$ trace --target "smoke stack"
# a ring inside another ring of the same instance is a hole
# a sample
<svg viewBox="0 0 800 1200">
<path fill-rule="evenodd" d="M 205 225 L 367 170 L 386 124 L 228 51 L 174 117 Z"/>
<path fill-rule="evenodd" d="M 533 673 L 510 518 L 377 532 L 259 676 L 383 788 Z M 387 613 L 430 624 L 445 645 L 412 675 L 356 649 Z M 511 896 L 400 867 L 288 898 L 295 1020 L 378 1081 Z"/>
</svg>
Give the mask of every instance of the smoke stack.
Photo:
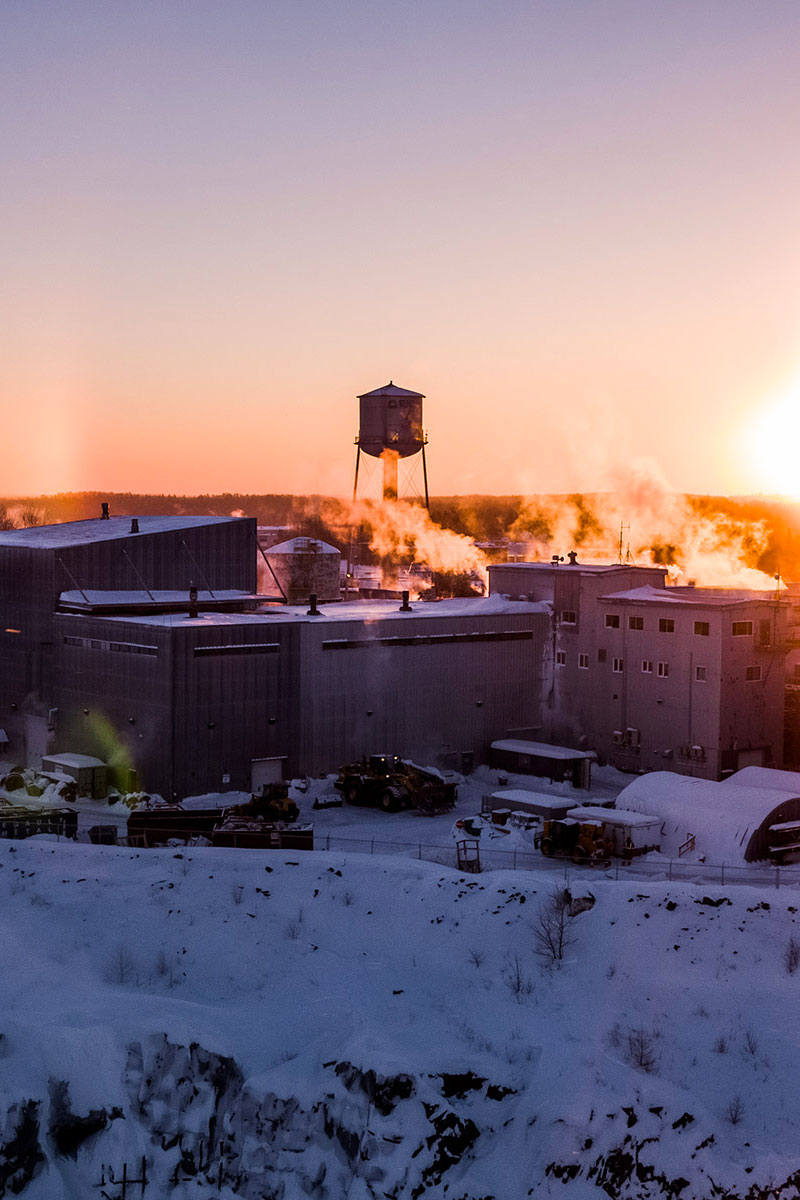
<svg viewBox="0 0 800 1200">
<path fill-rule="evenodd" d="M 402 603 L 399 609 L 402 612 L 411 612 L 413 610 L 409 602 L 409 592 L 406 590 L 402 590 Z"/>
<path fill-rule="evenodd" d="M 317 593 L 311 593 L 309 597 L 309 602 L 310 606 L 306 615 L 315 616 L 323 615 L 317 607 Z"/>
<path fill-rule="evenodd" d="M 140 532 L 138 518 L 134 517 L 131 519 L 131 523 L 130 532 L 131 534 Z"/>
<path fill-rule="evenodd" d="M 575 550 L 571 550 L 567 556 L 569 560 L 570 565 L 577 565 L 577 553 Z"/>
<path fill-rule="evenodd" d="M 196 586 L 190 583 L 189 594 L 189 606 L 188 615 L 190 619 L 194 619 L 198 617 L 198 606 L 197 602 L 198 598 L 198 592 Z"/>
<path fill-rule="evenodd" d="M 109 502 L 101 502 L 101 519 L 108 520 L 109 518 Z"/>
</svg>

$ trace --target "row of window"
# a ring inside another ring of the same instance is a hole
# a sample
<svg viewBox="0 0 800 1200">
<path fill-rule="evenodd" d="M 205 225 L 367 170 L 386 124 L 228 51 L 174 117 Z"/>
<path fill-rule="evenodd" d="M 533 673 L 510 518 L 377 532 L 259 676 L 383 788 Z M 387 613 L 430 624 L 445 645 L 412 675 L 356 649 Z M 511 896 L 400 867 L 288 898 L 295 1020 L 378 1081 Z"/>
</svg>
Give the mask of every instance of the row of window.
<svg viewBox="0 0 800 1200">
<path fill-rule="evenodd" d="M 753 636 L 753 621 L 733 621 L 731 628 L 732 636 Z M 645 627 L 644 616 L 632 615 L 628 617 L 627 628 L 633 631 L 643 631 Z M 658 618 L 658 629 L 659 633 L 675 633 L 675 620 L 671 618 Z M 697 636 L 710 636 L 710 623 L 706 621 L 693 621 L 693 633 Z M 562 610 L 560 617 L 561 625 L 577 625 L 577 613 L 573 610 Z M 605 627 L 611 629 L 619 629 L 621 625 L 621 615 L 613 613 L 605 613 Z M 769 641 L 770 621 L 762 621 L 760 634 L 762 641 Z"/>
<path fill-rule="evenodd" d="M 77 646 L 97 650 L 101 650 L 119 653 L 158 656 L 159 648 L 153 645 L 130 643 L 78 637 L 64 635 L 63 639 L 64 645 Z"/>
<path fill-rule="evenodd" d="M 533 630 L 507 630 L 495 632 L 476 632 L 452 634 L 434 634 L 384 637 L 377 638 L 339 639 L 322 641 L 322 650 L 343 650 L 376 646 L 387 646 L 428 645 L 529 640 L 533 639 Z"/>
<path fill-rule="evenodd" d="M 651 660 L 641 660 L 641 672 L 645 674 L 655 674 L 660 678 L 667 678 L 670 674 L 670 666 L 669 662 Z M 760 665 L 746 666 L 745 675 L 745 681 L 759 681 L 762 677 Z M 703 665 L 696 665 L 695 670 L 695 681 L 707 681 L 707 667 Z M 612 672 L 617 673 L 624 673 L 624 660 L 620 657 L 612 657 Z M 585 653 L 578 653 L 578 669 L 589 669 L 589 655 Z M 559 649 L 556 653 L 556 666 L 563 666 L 567 665 L 567 652 Z M 605 651 L 598 651 L 598 662 L 606 662 Z"/>
</svg>

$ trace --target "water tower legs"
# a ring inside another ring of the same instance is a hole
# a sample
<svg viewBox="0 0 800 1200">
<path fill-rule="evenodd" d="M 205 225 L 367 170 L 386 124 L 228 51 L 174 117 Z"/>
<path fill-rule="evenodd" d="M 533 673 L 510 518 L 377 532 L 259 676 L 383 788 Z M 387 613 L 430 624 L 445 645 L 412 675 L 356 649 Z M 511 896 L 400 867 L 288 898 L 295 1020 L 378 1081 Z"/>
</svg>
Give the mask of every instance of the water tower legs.
<svg viewBox="0 0 800 1200">
<path fill-rule="evenodd" d="M 399 456 L 395 450 L 385 449 L 381 456 L 383 464 L 383 500 L 398 500 L 398 466 Z"/>
</svg>

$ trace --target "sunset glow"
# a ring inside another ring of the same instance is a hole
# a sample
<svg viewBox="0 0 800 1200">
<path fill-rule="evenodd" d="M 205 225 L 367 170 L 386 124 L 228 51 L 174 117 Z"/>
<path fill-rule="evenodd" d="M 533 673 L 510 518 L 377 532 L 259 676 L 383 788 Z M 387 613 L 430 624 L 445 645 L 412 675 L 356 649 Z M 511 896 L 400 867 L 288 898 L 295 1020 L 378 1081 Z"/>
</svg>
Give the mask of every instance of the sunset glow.
<svg viewBox="0 0 800 1200">
<path fill-rule="evenodd" d="M 735 436 L 795 368 L 800 160 L 793 151 L 800 90 L 798 5 L 727 0 L 567 4 L 557 0 L 495 6 L 472 1 L 393 5 L 196 0 L 190 7 L 155 0 L 13 3 L 3 11 L 0 150 L 4 164 L 2 389 L 5 445 L 37 449 L 5 455 L 4 490 L 14 494 L 97 488 L 149 491 L 350 492 L 358 395 L 392 377 L 425 394 L 432 492 L 523 492 L 605 489 L 620 463 L 648 455 L 677 490 L 728 492 L 795 485 L 783 468 L 756 485 Z"/>
<path fill-rule="evenodd" d="M 800 499 L 800 460 L 798 453 L 800 446 L 800 379 L 782 394 L 757 411 L 746 427 L 743 442 L 743 457 L 752 463 L 755 485 L 764 493 L 781 495 L 794 499 Z"/>
</svg>

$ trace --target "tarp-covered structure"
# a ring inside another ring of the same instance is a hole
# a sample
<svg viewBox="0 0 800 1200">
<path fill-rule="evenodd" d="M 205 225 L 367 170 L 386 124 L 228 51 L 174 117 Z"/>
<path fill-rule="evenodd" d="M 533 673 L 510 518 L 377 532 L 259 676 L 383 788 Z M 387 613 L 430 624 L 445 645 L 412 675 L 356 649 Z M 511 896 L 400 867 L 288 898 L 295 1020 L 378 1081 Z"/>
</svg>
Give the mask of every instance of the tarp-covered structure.
<svg viewBox="0 0 800 1200">
<path fill-rule="evenodd" d="M 747 767 L 721 782 L 683 776 L 672 772 L 652 772 L 639 777 L 621 792 L 617 799 L 617 807 L 657 816 L 662 820 L 661 847 L 663 853 L 676 855 L 689 836 L 694 836 L 696 853 L 716 862 L 756 861 L 769 858 L 770 827 L 794 821 L 800 823 L 800 774 L 763 768 Z"/>
</svg>

